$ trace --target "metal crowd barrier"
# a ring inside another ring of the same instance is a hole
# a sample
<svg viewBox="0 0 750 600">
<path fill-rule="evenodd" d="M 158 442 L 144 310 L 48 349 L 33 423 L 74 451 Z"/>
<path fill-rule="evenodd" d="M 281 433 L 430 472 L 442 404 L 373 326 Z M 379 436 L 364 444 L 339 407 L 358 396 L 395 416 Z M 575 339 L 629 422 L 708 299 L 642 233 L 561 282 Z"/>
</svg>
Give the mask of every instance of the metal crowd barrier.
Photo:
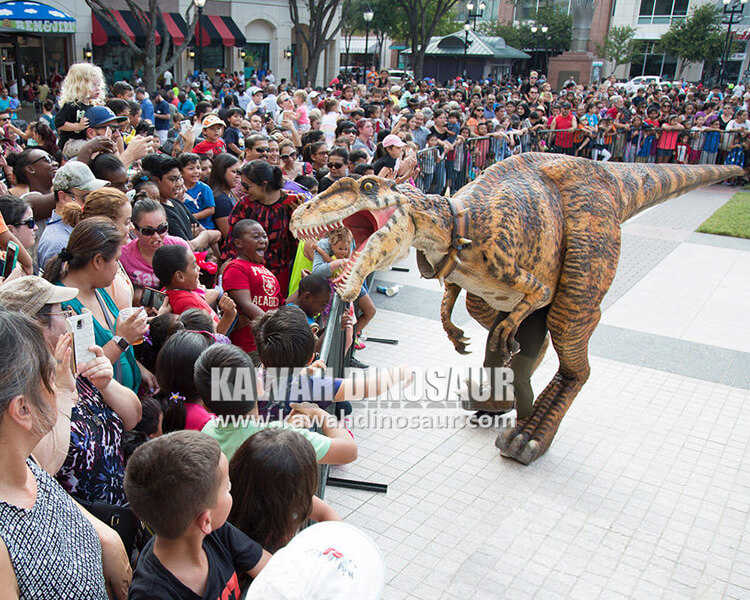
<svg viewBox="0 0 750 600">
<path fill-rule="evenodd" d="M 420 171 L 415 183 L 425 193 L 444 194 L 447 188 L 456 190 L 477 177 L 484 169 L 512 155 L 527 152 L 558 152 L 598 160 L 653 163 L 661 161 L 657 152 L 662 138 L 675 132 L 654 128 L 645 127 L 635 130 L 619 131 L 611 135 L 589 135 L 582 130 L 560 131 L 546 129 L 509 131 L 504 134 L 470 138 L 454 146 L 453 150 L 447 153 L 437 146 L 418 150 L 417 157 Z M 750 150 L 750 131 L 724 131 L 711 128 L 678 130 L 676 138 L 664 139 L 665 145 L 672 145 L 672 154 L 666 162 L 688 164 L 731 164 L 744 166 Z"/>
</svg>

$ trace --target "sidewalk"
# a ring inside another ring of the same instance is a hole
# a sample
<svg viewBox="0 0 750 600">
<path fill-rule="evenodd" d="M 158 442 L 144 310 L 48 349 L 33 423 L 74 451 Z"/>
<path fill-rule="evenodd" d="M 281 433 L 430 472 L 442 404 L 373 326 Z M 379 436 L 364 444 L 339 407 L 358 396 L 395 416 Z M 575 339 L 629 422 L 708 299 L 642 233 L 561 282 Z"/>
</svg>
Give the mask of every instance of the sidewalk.
<svg viewBox="0 0 750 600">
<path fill-rule="evenodd" d="M 698 225 L 733 194 L 734 188 L 712 185 L 649 210 L 624 225 L 622 251 L 617 275 L 604 302 L 602 320 L 590 344 L 591 376 L 565 418 L 549 451 L 529 467 L 501 458 L 494 446 L 495 433 L 462 424 L 432 429 L 358 429 L 354 432 L 360 446 L 360 458 L 351 466 L 333 469 L 334 475 L 389 484 L 388 495 L 328 488 L 326 498 L 345 520 L 365 529 L 380 545 L 387 563 L 386 599 L 579 598 L 750 598 L 750 305 L 750 241 L 693 233 Z M 481 366 L 486 332 L 468 317 L 460 296 L 453 320 L 472 340 L 468 357 L 457 354 L 442 330 L 438 315 L 442 292 L 437 282 L 419 279 L 413 251 L 405 262 L 411 271 L 378 273 L 378 282 L 404 285 L 394 298 L 373 294 L 379 312 L 367 332 L 372 337 L 399 338 L 396 346 L 368 342 L 357 358 L 375 367 L 405 364 L 424 367 Z M 551 348 L 532 380 L 537 394 L 557 370 L 557 359 Z M 461 411 L 449 407 L 440 411 L 457 416 Z M 392 414 L 406 414 L 410 409 L 389 409 Z"/>
</svg>

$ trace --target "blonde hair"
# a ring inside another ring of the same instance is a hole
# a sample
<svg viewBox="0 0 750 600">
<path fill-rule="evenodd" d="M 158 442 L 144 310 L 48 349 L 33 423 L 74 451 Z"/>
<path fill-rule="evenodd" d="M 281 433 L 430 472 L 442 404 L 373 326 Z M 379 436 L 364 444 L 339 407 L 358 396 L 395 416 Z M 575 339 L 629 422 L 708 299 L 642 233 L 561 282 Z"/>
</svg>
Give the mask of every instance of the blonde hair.
<svg viewBox="0 0 750 600">
<path fill-rule="evenodd" d="M 97 104 L 104 104 L 106 97 L 106 85 L 104 76 L 101 68 L 93 64 L 84 62 L 74 64 L 69 68 L 68 72 L 61 85 L 61 94 L 60 105 L 68 103 L 81 102 L 88 104 L 92 87 L 95 86 L 99 88 L 99 96 L 96 101 Z"/>
<path fill-rule="evenodd" d="M 295 98 L 299 98 L 303 100 L 303 102 L 307 100 L 307 94 L 305 90 L 301 89 L 296 89 L 298 90 L 294 91 L 293 95 Z"/>
<path fill-rule="evenodd" d="M 113 222 L 119 217 L 121 208 L 129 202 L 127 196 L 121 191 L 115 188 L 109 187 L 104 187 L 88 193 L 83 207 L 74 202 L 66 203 L 61 210 L 61 215 L 62 221 L 70 226 L 74 227 L 81 221 L 88 218 L 100 216 L 110 218 Z"/>
</svg>

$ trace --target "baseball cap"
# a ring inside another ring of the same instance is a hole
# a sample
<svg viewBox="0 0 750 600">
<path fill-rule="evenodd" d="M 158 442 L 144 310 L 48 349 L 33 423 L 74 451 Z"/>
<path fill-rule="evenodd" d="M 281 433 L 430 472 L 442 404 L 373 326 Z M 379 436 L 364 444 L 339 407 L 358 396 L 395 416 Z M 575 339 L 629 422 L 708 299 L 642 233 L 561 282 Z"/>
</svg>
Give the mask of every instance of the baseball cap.
<svg viewBox="0 0 750 600">
<path fill-rule="evenodd" d="M 53 191 L 68 191 L 74 189 L 89 191 L 94 191 L 106 186 L 111 185 L 109 181 L 96 178 L 90 168 L 85 163 L 75 160 L 70 160 L 57 170 L 53 179 Z"/>
<path fill-rule="evenodd" d="M 18 311 L 33 317 L 46 305 L 70 301 L 77 297 L 79 292 L 78 288 L 65 287 L 55 285 L 40 277 L 31 275 L 21 277 L 8 282 L 0 287 L 0 306 L 12 311 Z"/>
<path fill-rule="evenodd" d="M 97 127 L 109 124 L 117 124 L 122 123 L 128 120 L 128 117 L 122 116 L 116 116 L 112 110 L 105 106 L 93 106 L 86 110 L 85 115 L 89 122 L 88 127 L 91 128 Z"/>
<path fill-rule="evenodd" d="M 390 89 L 391 92 L 397 92 L 401 90 L 400 86 L 398 85 L 392 85 Z"/>
<path fill-rule="evenodd" d="M 376 600 L 382 596 L 385 579 L 385 569 L 382 554 L 370 537 L 352 525 L 342 522 L 329 521 L 316 524 L 305 529 L 294 537 L 288 545 L 275 553 L 247 591 L 244 600 L 346 600 L 353 598 L 360 600 Z"/>
<path fill-rule="evenodd" d="M 388 134 L 384 139 L 382 143 L 384 148 L 387 148 L 391 146 L 402 147 L 406 145 L 397 135 L 393 134 Z"/>
<path fill-rule="evenodd" d="M 255 95 L 257 93 L 262 92 L 262 89 L 258 87 L 252 86 L 254 87 L 250 87 L 250 91 L 251 95 Z"/>
<path fill-rule="evenodd" d="M 203 128 L 207 128 L 216 125 L 221 125 L 226 127 L 226 125 L 223 120 L 222 120 L 215 114 L 210 114 L 203 118 L 202 125 Z"/>
</svg>

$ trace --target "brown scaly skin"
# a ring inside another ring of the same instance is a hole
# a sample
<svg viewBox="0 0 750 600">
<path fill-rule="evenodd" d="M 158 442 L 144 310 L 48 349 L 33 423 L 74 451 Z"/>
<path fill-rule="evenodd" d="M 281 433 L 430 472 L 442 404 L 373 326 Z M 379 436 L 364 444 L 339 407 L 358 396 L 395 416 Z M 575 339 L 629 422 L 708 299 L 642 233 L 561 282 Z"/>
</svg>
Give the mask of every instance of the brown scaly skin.
<svg viewBox="0 0 750 600">
<path fill-rule="evenodd" d="M 510 313 L 489 334 L 490 347 L 502 350 L 501 364 L 484 366 L 504 366 L 518 349 L 514 334 L 527 315 L 549 304 L 547 325 L 560 365 L 556 375 L 535 401 L 532 415 L 514 428 L 503 431 L 496 442 L 502 454 L 528 465 L 547 450 L 567 409 L 589 376 L 588 342 L 600 318 L 600 304 L 615 274 L 619 255 L 621 223 L 646 208 L 700 186 L 743 174 L 740 167 L 604 163 L 561 155 L 528 153 L 500 161 L 455 194 L 469 210 L 468 236 L 473 243 L 459 253 L 460 261 L 449 275 L 440 315 L 449 337 L 459 352 L 467 351 L 462 331 L 450 322 L 450 313 L 461 288 L 467 290 L 467 306 L 474 317 L 487 328 L 492 328 L 497 310 Z M 309 230 L 331 225 L 360 210 L 396 209 L 386 224 L 370 236 L 361 253 L 351 261 L 337 289 L 344 300 L 355 300 L 365 277 L 372 271 L 387 268 L 412 245 L 421 253 L 420 270 L 438 265 L 450 250 L 453 217 L 446 199 L 374 176 L 356 180 L 344 178 L 293 213 L 290 228 L 300 238 L 314 237 Z"/>
</svg>

